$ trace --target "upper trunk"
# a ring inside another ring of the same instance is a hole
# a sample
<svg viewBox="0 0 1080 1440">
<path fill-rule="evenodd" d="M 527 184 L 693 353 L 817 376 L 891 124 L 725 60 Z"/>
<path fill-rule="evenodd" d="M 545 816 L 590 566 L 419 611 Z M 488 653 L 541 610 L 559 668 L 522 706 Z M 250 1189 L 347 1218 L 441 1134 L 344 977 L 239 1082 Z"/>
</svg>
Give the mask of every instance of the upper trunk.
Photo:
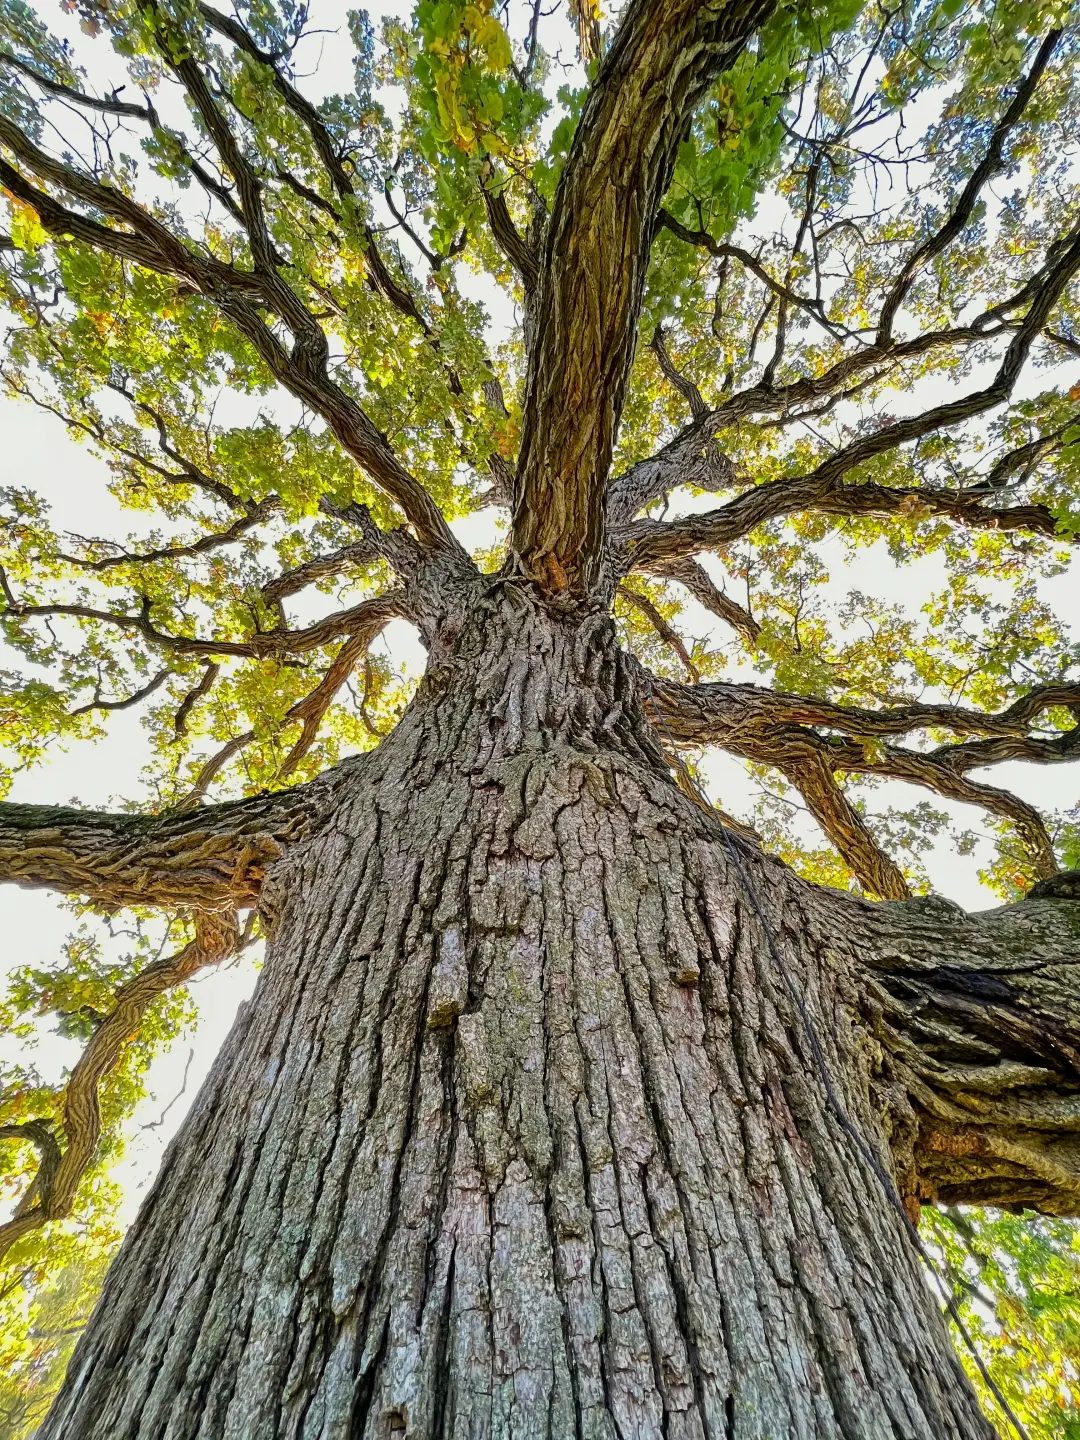
<svg viewBox="0 0 1080 1440">
<path fill-rule="evenodd" d="M 42 1436 L 51 1440 L 413 1436 L 780 1437 L 987 1437 L 991 1432 L 959 1370 L 900 1217 L 827 1100 L 824 1067 L 851 1127 L 888 1166 L 890 1141 L 909 1141 L 915 1122 L 873 1032 L 880 1012 L 860 997 L 855 937 L 837 933 L 829 903 L 774 862 L 740 851 L 778 941 L 781 975 L 716 822 L 672 786 L 608 618 L 552 619 L 511 584 L 492 583 L 395 733 L 372 754 L 340 768 L 337 811 L 271 875 L 276 931 L 264 972 L 127 1241 Z M 822 1050 L 819 1063 L 791 995 L 800 994 Z"/>
</svg>

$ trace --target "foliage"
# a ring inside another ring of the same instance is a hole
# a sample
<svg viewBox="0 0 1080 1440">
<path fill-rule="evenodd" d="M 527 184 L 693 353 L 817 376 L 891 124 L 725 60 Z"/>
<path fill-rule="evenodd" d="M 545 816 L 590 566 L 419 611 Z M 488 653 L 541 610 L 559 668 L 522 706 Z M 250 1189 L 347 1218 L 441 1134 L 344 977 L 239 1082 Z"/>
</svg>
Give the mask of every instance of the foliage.
<svg viewBox="0 0 1080 1440">
<path fill-rule="evenodd" d="M 927 1214 L 926 1235 L 943 1262 L 965 1326 L 975 1340 L 990 1376 L 1034 1440 L 1074 1440 L 1080 1433 L 1080 1235 L 1071 1223 L 1033 1215 L 932 1210 Z M 957 1349 L 990 1414 L 995 1414 L 994 1402 L 964 1343 Z"/>
</svg>

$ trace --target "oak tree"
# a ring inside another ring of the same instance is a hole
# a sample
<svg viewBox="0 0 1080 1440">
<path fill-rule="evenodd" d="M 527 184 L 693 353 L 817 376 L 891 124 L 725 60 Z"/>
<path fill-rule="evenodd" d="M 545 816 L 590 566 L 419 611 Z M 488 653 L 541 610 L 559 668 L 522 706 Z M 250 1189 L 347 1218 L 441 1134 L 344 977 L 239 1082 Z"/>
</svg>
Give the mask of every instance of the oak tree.
<svg viewBox="0 0 1080 1440">
<path fill-rule="evenodd" d="M 6 1096 L 1 1139 L 27 1178 L 0 1242 L 12 1253 L 71 1211 L 103 1151 L 103 1108 L 137 1045 L 176 1026 L 174 987 L 263 934 L 266 965 L 115 1262 L 42 1437 L 659 1436 L 983 1437 L 993 1433 L 950 1345 L 913 1228 L 922 1206 L 944 1206 L 948 1262 L 974 1203 L 1065 1218 L 1080 1210 L 1080 889 L 1077 812 L 1048 816 L 994 779 L 995 766 L 1080 758 L 1078 650 L 1046 597 L 1080 537 L 1078 30 L 1069 0 L 630 0 L 613 16 L 571 0 L 577 58 L 563 54 L 541 1 L 421 0 L 408 20 L 348 19 L 355 68 L 347 94 L 320 88 L 305 5 L 177 0 L 66 0 L 58 36 L 20 0 L 0 3 L 0 278 L 8 320 L 3 381 L 109 459 L 113 532 L 71 535 L 28 481 L 3 495 L 2 626 L 16 657 L 2 702 L 16 768 L 138 706 L 152 747 L 151 800 L 121 812 L 0 804 L 0 879 L 59 892 L 100 913 L 164 914 L 176 942 L 107 978 L 88 950 L 55 976 L 21 979 L 87 1046 L 52 1114 L 27 1076 Z M 929 893 L 921 852 L 951 821 L 931 800 L 874 812 L 873 793 L 893 780 L 988 817 L 999 846 L 986 871 L 1006 904 L 975 915 Z M 713 746 L 751 766 L 763 798 L 737 818 L 704 797 L 698 761 Z M 923 609 L 826 583 L 860 556 L 932 584 Z M 375 643 L 402 620 L 422 637 L 427 667 L 411 695 Z M 782 819 L 801 805 L 826 847 Z"/>
</svg>

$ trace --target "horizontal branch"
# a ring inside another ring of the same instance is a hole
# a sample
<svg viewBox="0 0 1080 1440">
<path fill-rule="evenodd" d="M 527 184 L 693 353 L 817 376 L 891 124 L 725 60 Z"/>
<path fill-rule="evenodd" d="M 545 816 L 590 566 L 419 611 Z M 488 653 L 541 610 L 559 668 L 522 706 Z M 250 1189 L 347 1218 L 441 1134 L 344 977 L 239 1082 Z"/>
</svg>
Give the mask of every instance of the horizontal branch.
<svg viewBox="0 0 1080 1440">
<path fill-rule="evenodd" d="M 253 528 L 281 509 L 281 502 L 275 495 L 250 506 L 247 513 L 223 531 L 209 533 L 188 544 L 166 546 L 144 552 L 128 552 L 124 551 L 94 558 L 76 556 L 60 553 L 58 559 L 81 569 L 97 572 L 102 572 L 125 566 L 140 566 L 162 561 L 196 557 L 240 540 Z"/>
<path fill-rule="evenodd" d="M 864 972 L 880 999 L 879 1039 L 890 1055 L 892 1079 L 911 1097 L 914 1123 L 897 1129 L 898 1169 L 907 1171 L 905 1189 L 924 1202 L 1026 1207 L 1051 1215 L 1080 1214 L 1080 1162 L 1075 1141 L 1080 1105 L 1080 876 L 1073 871 L 1037 885 L 1028 900 L 971 916 L 948 902 L 932 899 L 860 907 L 851 917 Z"/>
<path fill-rule="evenodd" d="M 769 691 L 761 687 L 716 682 L 691 687 L 653 678 L 650 706 L 663 730 L 676 744 L 692 746 L 716 745 L 753 762 L 775 766 L 798 782 L 797 775 L 821 776 L 821 771 L 868 774 L 917 784 L 947 798 L 974 805 L 1009 820 L 1016 827 L 1038 876 L 1052 875 L 1058 865 L 1039 811 L 1008 791 L 969 778 L 968 771 L 1012 758 L 1046 763 L 1080 759 L 1080 724 L 1054 740 L 1027 735 L 1031 721 L 1045 709 L 1062 705 L 1080 715 L 1080 685 L 1042 686 L 1004 711 L 987 715 L 954 707 L 912 705 L 875 712 Z M 927 753 L 886 743 L 882 737 L 936 728 L 996 737 L 982 741 L 942 746 Z M 817 803 L 823 827 L 828 831 L 827 787 L 819 787 Z M 819 734 L 812 725 L 843 733 Z M 889 894 L 875 882 L 875 893 Z"/>
<path fill-rule="evenodd" d="M 399 590 L 365 600 L 350 608 L 326 616 L 301 630 L 279 629 L 255 634 L 249 640 L 241 641 L 181 636 L 162 631 L 152 622 L 150 601 L 145 600 L 139 615 L 109 611 L 77 603 L 57 603 L 37 605 L 10 604 L 9 613 L 21 619 L 55 616 L 92 620 L 139 635 L 152 647 L 179 655 L 269 658 L 308 653 L 330 643 L 337 638 L 365 630 L 373 623 L 382 624 L 406 612 L 404 596 Z"/>
<path fill-rule="evenodd" d="M 116 814 L 66 807 L 0 803 L 0 882 L 81 897 L 108 909 L 136 905 L 204 912 L 229 911 L 255 904 L 267 869 L 287 845 L 301 838 L 319 817 L 311 787 L 307 786 L 183 813 L 157 816 Z"/>
<path fill-rule="evenodd" d="M 999 712 L 984 712 L 949 704 L 917 703 L 872 709 L 850 706 L 746 683 L 710 682 L 694 688 L 663 682 L 664 699 L 678 736 L 688 743 L 710 743 L 706 737 L 720 728 L 742 729 L 747 726 L 814 725 L 858 738 L 899 736 L 916 731 L 943 729 L 967 736 L 1025 736 L 1032 722 L 1046 710 L 1057 707 L 1080 709 L 1080 683 L 1060 683 L 1035 687 Z"/>
</svg>

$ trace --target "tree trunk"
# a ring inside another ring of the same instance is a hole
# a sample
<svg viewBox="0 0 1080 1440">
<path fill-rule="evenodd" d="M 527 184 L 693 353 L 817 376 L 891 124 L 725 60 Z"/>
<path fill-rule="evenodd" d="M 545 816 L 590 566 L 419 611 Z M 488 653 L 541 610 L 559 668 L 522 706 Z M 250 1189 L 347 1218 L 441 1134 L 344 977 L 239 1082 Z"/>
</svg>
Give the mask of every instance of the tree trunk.
<svg viewBox="0 0 1080 1440">
<path fill-rule="evenodd" d="M 850 1124 L 889 1167 L 891 1144 L 910 1153 L 914 1114 L 889 1073 L 853 939 L 830 898 L 744 845 L 738 851 L 778 939 L 779 972 L 717 822 L 676 791 L 642 713 L 636 673 L 618 650 L 608 618 L 553 619 L 512 586 L 492 582 L 392 736 L 372 754 L 340 766 L 329 821 L 276 865 L 263 896 L 277 926 L 264 971 L 126 1242 L 42 1436 L 54 1440 L 193 1440 L 197 1437 L 673 1437 L 971 1440 L 993 1434 L 963 1378 L 900 1217 L 832 1110 L 792 990 L 802 996 Z"/>
</svg>

